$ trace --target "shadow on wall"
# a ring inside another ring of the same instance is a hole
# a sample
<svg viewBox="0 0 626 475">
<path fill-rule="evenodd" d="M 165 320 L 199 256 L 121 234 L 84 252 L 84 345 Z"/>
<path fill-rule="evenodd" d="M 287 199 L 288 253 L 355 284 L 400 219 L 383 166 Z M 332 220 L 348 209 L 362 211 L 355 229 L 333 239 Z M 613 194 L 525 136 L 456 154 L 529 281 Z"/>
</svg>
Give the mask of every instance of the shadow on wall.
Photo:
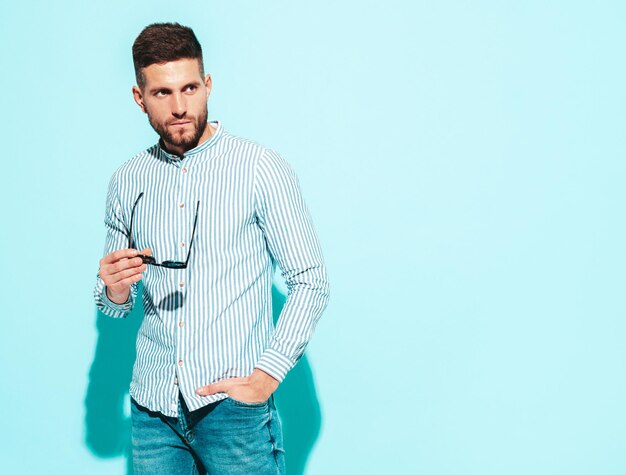
<svg viewBox="0 0 626 475">
<path fill-rule="evenodd" d="M 304 473 L 307 461 L 320 432 L 321 424 L 321 411 L 315 388 L 313 374 L 306 353 L 298 363 L 288 374 L 275 393 L 275 399 L 283 427 L 286 462 L 287 471 L 289 475 L 300 475 Z M 275 323 L 287 298 L 275 287 L 272 287 L 272 298 L 274 319 Z"/>
<path fill-rule="evenodd" d="M 141 298 L 137 298 L 137 304 L 126 319 L 115 319 L 96 311 L 96 326 L 98 334 L 94 359 L 91 365 L 85 403 L 85 442 L 91 452 L 101 458 L 124 456 L 126 460 L 126 474 L 133 475 L 130 436 L 131 428 L 129 412 L 126 407 L 131 376 L 136 354 L 136 337 L 143 318 L 143 308 Z M 141 286 L 138 290 L 138 296 L 142 294 Z"/>
<path fill-rule="evenodd" d="M 96 311 L 96 326 L 98 333 L 95 355 L 90 370 L 85 402 L 85 442 L 90 451 L 99 458 L 126 457 L 126 475 L 133 475 L 130 440 L 131 425 L 126 404 L 135 356 L 135 341 L 143 316 L 143 309 L 140 303 L 126 319 L 113 319 Z M 276 392 L 275 397 L 284 430 L 287 470 L 289 475 L 302 475 L 314 444 L 319 435 L 321 424 L 321 412 L 315 389 L 311 368 L 305 355 L 285 379 Z M 272 290 L 274 321 L 276 321 L 285 302 L 285 297 L 275 286 Z"/>
</svg>

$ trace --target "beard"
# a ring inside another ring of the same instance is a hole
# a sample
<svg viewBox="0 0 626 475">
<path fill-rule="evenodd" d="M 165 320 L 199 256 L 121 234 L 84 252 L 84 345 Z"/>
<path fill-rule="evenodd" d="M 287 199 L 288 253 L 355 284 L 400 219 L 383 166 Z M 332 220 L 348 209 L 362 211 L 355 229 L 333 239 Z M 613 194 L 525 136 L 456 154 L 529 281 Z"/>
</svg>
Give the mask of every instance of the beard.
<svg viewBox="0 0 626 475">
<path fill-rule="evenodd" d="M 196 147 L 200 138 L 203 134 L 207 126 L 207 122 L 208 114 L 206 106 L 198 117 L 186 115 L 183 120 L 189 120 L 194 129 L 187 131 L 181 128 L 173 132 L 170 128 L 171 124 L 182 119 L 173 119 L 166 122 L 159 122 L 148 113 L 149 122 L 165 144 L 170 144 L 178 147 L 182 147 L 185 151 L 190 150 Z"/>
</svg>

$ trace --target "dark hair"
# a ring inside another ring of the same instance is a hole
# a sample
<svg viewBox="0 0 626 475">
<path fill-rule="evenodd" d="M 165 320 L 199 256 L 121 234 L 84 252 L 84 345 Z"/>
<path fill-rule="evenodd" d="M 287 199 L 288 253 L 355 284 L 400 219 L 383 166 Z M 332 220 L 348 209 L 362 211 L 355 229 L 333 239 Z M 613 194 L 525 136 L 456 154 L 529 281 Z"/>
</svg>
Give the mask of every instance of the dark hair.
<svg viewBox="0 0 626 475">
<path fill-rule="evenodd" d="M 145 85 L 145 80 L 142 69 L 154 64 L 160 64 L 181 59 L 195 59 L 199 60 L 200 73 L 204 77 L 202 50 L 200 44 L 191 28 L 175 23 L 155 23 L 144 28 L 135 41 L 132 48 L 133 59 L 137 84 L 142 90 Z"/>
</svg>

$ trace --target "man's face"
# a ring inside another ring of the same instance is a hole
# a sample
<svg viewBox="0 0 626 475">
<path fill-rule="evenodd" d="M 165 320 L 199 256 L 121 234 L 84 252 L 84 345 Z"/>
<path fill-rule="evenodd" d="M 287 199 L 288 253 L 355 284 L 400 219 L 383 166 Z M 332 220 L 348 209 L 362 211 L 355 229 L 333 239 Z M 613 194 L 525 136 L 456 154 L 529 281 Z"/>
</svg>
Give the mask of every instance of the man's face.
<svg viewBox="0 0 626 475">
<path fill-rule="evenodd" d="M 143 69 L 145 84 L 142 90 L 133 86 L 133 94 L 136 102 L 148 116 L 150 124 L 163 140 L 166 147 L 169 151 L 181 155 L 185 152 L 195 147 L 211 135 L 211 129 L 207 127 L 207 102 L 211 87 L 211 79 L 209 75 L 202 79 L 197 59 L 181 59 L 163 64 L 153 64 Z"/>
</svg>

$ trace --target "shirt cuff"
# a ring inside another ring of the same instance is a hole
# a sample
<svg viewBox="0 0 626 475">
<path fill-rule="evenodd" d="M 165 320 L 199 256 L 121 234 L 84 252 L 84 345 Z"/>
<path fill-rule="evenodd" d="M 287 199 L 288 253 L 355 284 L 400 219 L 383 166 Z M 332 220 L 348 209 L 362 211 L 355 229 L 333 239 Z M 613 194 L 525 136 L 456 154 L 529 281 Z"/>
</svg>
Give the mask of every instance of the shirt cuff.
<svg viewBox="0 0 626 475">
<path fill-rule="evenodd" d="M 286 375 L 293 367 L 295 365 L 290 358 L 272 349 L 267 349 L 261 356 L 255 367 L 267 373 L 281 383 Z"/>
<path fill-rule="evenodd" d="M 116 318 L 122 318 L 128 315 L 132 309 L 134 298 L 133 292 L 137 292 L 131 285 L 129 296 L 126 302 L 122 304 L 118 304 L 110 300 L 106 292 L 106 287 L 102 279 L 98 278 L 97 284 L 94 293 L 97 307 L 106 315 Z"/>
</svg>

